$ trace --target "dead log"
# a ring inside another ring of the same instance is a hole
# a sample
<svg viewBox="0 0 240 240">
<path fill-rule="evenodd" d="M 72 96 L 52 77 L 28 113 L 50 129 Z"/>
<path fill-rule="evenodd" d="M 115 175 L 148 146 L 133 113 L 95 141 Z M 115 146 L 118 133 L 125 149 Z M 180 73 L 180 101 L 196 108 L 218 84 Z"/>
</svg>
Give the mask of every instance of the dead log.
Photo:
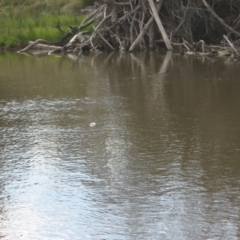
<svg viewBox="0 0 240 240">
<path fill-rule="evenodd" d="M 33 42 L 30 42 L 30 44 L 28 46 L 18 52 L 26 52 L 32 49 L 37 45 L 40 44 L 44 44 L 44 45 L 49 47 L 49 45 L 50 45 L 48 41 L 41 39 L 39 39 Z M 56 47 L 55 45 L 54 47 Z"/>
<path fill-rule="evenodd" d="M 154 16 L 152 16 L 146 24 L 138 36 L 132 44 L 129 49 L 129 51 L 133 51 L 135 48 L 139 43 L 142 39 L 146 33 L 148 29 L 149 29 L 152 24 L 154 20 Z M 161 0 L 157 5 L 157 12 L 159 12 L 163 4 L 164 0 Z"/>
<path fill-rule="evenodd" d="M 164 41 L 166 46 L 169 51 L 173 50 L 172 49 L 172 47 L 165 30 L 163 26 L 157 11 L 155 4 L 153 0 L 148 0 L 149 3 L 152 11 L 153 13 L 153 15 L 158 26 Z"/>
</svg>

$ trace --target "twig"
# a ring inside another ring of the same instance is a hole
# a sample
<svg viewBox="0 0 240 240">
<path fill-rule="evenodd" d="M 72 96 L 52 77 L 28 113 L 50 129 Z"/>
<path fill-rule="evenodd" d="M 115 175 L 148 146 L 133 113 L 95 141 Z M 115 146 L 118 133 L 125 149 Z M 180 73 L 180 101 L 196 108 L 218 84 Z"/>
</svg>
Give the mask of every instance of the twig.
<svg viewBox="0 0 240 240">
<path fill-rule="evenodd" d="M 224 38 L 232 49 L 238 56 L 239 54 L 237 50 L 227 37 L 226 35 L 223 35 Z"/>
</svg>

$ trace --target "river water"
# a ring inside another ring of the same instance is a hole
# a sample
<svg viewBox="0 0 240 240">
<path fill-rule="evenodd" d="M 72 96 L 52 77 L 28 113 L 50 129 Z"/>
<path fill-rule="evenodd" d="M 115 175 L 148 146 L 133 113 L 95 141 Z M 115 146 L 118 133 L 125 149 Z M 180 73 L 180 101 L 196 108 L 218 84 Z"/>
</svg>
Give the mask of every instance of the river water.
<svg viewBox="0 0 240 240">
<path fill-rule="evenodd" d="M 72 55 L 62 56 L 28 56 L 11 53 L 0 54 L 0 239 L 7 240 L 23 239 L 32 240 L 55 239 L 59 240 L 88 239 L 119 239 L 208 240 L 240 240 L 240 63 L 225 59 L 211 59 L 150 52 L 141 53 L 109 53 L 82 55 L 78 59 Z"/>
</svg>

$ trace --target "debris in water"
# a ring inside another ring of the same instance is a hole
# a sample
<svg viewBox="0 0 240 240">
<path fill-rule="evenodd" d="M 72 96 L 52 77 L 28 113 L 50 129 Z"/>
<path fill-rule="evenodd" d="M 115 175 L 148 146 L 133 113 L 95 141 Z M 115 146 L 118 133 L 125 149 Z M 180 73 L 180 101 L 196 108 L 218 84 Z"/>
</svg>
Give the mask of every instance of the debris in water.
<svg viewBox="0 0 240 240">
<path fill-rule="evenodd" d="M 97 123 L 93 122 L 88 125 L 91 127 L 93 127 L 97 125 L 95 124 Z"/>
</svg>

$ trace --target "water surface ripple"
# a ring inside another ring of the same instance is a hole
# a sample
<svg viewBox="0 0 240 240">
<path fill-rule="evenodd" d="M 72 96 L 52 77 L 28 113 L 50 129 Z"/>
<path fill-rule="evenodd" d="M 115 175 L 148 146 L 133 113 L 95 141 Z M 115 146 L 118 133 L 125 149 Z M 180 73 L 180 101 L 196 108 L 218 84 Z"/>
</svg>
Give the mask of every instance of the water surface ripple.
<svg viewBox="0 0 240 240">
<path fill-rule="evenodd" d="M 169 240 L 214 239 L 235 240 L 240 239 L 240 110 L 240 72 L 239 63 L 227 61 L 223 59 L 207 59 L 149 52 L 129 54 L 105 54 L 82 56 L 76 60 L 51 56 L 38 58 L 13 54 L 0 55 L 0 199 L 0 238 L 4 240 L 27 239 L 45 240 L 50 239 L 158 239 Z"/>
</svg>

